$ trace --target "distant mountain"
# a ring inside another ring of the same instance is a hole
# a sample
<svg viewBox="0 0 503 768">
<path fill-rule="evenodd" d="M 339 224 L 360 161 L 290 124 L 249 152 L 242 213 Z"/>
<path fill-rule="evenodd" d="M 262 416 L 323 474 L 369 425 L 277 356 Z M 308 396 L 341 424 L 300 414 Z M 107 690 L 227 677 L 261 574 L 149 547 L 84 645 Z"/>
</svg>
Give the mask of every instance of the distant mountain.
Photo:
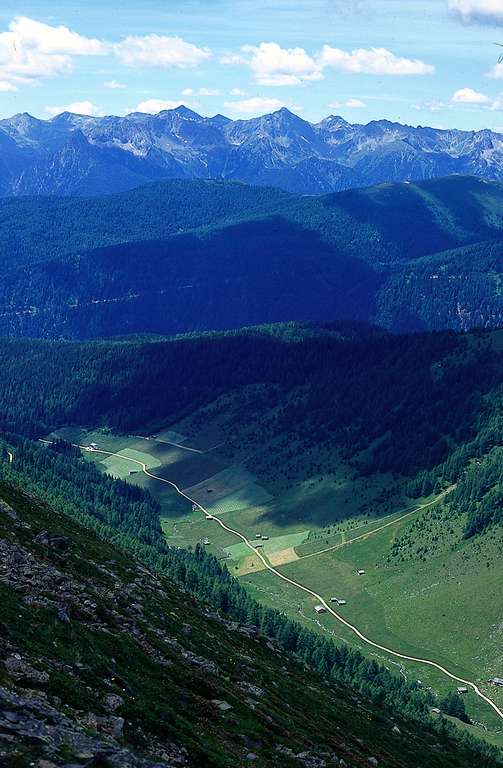
<svg viewBox="0 0 503 768">
<path fill-rule="evenodd" d="M 156 115 L 133 113 L 123 117 L 91 117 L 65 113 L 47 121 L 37 119 L 25 113 L 0 121 L 0 195 L 92 195 L 130 189 L 150 181 L 169 178 L 238 180 L 253 185 L 269 185 L 304 194 L 320 194 L 390 181 L 421 180 L 457 173 L 483 176 L 490 179 L 503 179 L 503 135 L 486 130 L 471 132 L 407 126 L 383 120 L 371 122 L 367 125 L 351 124 L 333 115 L 313 125 L 285 109 L 257 118 L 233 121 L 219 114 L 208 119 L 182 106 Z"/>
<path fill-rule="evenodd" d="M 130 333 L 170 334 L 289 320 L 346 320 L 374 323 L 395 331 L 411 331 L 501 326 L 503 322 L 503 185 L 471 177 L 456 176 L 419 183 L 388 184 L 324 196 L 304 196 L 228 182 L 168 180 L 119 194 L 94 198 L 13 198 L 0 200 L 0 335 L 56 338 L 92 338 Z"/>
</svg>

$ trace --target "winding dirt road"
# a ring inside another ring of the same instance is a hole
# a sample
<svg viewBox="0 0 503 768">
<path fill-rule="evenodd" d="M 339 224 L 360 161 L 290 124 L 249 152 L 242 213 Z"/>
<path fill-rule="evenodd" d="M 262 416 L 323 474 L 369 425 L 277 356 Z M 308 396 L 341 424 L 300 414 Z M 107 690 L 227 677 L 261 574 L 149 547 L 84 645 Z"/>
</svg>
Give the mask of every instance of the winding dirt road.
<svg viewBox="0 0 503 768">
<path fill-rule="evenodd" d="M 153 479 L 167 484 L 174 488 L 177 493 L 201 510 L 208 520 L 214 521 L 225 530 L 239 538 L 261 561 L 265 567 L 279 578 L 315 598 L 334 618 L 345 626 L 361 640 L 370 646 L 397 658 L 428 666 L 434 668 L 461 685 L 471 688 L 479 698 L 489 705 L 503 721 L 503 710 L 479 689 L 475 683 L 457 676 L 438 663 L 428 659 L 403 654 L 378 643 L 367 637 L 355 626 L 338 614 L 324 598 L 313 590 L 283 574 L 270 564 L 261 552 L 240 532 L 230 527 L 219 518 L 213 515 L 201 504 L 190 497 L 174 482 L 158 476 L 152 473 L 147 469 L 146 464 L 136 459 L 130 458 L 119 453 L 94 448 L 92 452 L 125 459 L 140 466 L 144 474 Z M 88 446 L 74 445 L 84 450 L 89 450 Z M 41 440 L 41 442 L 50 443 L 51 441 Z M 373 532 L 369 532 L 364 536 L 369 536 Z"/>
</svg>

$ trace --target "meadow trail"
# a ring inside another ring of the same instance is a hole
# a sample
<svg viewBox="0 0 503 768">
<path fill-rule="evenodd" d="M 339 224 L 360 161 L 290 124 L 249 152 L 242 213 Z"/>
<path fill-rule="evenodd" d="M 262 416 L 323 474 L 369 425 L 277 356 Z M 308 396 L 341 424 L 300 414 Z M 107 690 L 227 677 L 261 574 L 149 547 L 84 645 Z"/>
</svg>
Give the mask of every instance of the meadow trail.
<svg viewBox="0 0 503 768">
<path fill-rule="evenodd" d="M 144 474 L 153 479 L 167 484 L 174 488 L 177 493 L 201 510 L 208 521 L 214 521 L 225 530 L 239 538 L 261 561 L 267 570 L 279 578 L 315 598 L 325 609 L 329 613 L 365 643 L 394 657 L 424 665 L 434 668 L 453 680 L 472 689 L 476 695 L 491 707 L 503 721 L 503 710 L 493 701 L 480 690 L 476 683 L 462 678 L 454 674 L 438 663 L 429 659 L 416 657 L 401 653 L 378 643 L 365 636 L 358 628 L 339 615 L 323 597 L 313 590 L 283 574 L 270 564 L 261 552 L 247 539 L 245 535 L 229 526 L 218 517 L 213 516 L 204 506 L 189 496 L 174 482 L 158 476 L 148 470 L 145 463 L 118 453 L 95 448 L 91 452 L 112 456 L 118 456 L 140 466 Z M 89 450 L 88 446 L 72 444 L 83 450 Z M 49 440 L 39 440 L 46 444 L 51 444 Z"/>
<path fill-rule="evenodd" d="M 343 540 L 339 543 L 331 546 L 308 554 L 299 556 L 299 560 L 305 559 L 332 551 L 344 547 L 357 541 L 366 539 L 390 526 L 399 522 L 418 512 L 430 507 L 437 503 L 454 489 L 452 485 L 429 502 L 422 504 L 416 505 L 409 511 L 397 517 L 389 516 L 394 518 L 383 525 L 352 538 L 347 538 L 348 534 L 355 532 L 367 526 L 360 526 L 351 530 L 342 532 L 341 536 Z"/>
</svg>

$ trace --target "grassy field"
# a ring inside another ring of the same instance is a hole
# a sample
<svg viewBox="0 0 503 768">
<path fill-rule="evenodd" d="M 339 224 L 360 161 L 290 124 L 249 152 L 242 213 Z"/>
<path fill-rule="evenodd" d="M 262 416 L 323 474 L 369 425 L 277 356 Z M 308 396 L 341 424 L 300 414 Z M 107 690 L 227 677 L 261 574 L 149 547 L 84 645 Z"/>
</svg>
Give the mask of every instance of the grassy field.
<svg viewBox="0 0 503 768">
<path fill-rule="evenodd" d="M 266 540 L 260 540 L 261 545 L 260 552 L 267 557 L 271 565 L 278 566 L 299 559 L 294 547 L 301 544 L 309 536 L 309 530 L 301 532 L 272 537 Z M 224 548 L 230 560 L 228 566 L 232 573 L 239 576 L 265 569 L 263 562 L 251 553 L 250 548 L 242 542 Z M 259 541 L 256 534 L 255 541 Z"/>
<path fill-rule="evenodd" d="M 281 572 L 322 594 L 327 599 L 335 595 L 348 603 L 336 610 L 373 640 L 403 653 L 434 659 L 458 675 L 474 681 L 502 707 L 503 692 L 488 684 L 490 676 L 503 676 L 503 625 L 494 608 L 502 603 L 503 563 L 500 555 L 503 542 L 502 533 L 493 528 L 483 536 L 464 542 L 461 535 L 462 521 L 444 520 L 435 506 L 403 517 L 411 508 L 400 507 L 387 518 L 378 518 L 372 506 L 366 514 L 345 518 L 349 506 L 331 491 L 331 482 L 301 484 L 271 499 L 250 472 L 237 465 L 225 466 L 222 458 L 188 451 L 156 440 L 66 429 L 57 434 L 80 444 L 96 443 L 103 449 L 121 453 L 116 458 L 90 452 L 83 454 L 105 471 L 149 489 L 161 503 L 161 523 L 169 543 L 187 548 L 208 539 L 207 550 L 224 561 L 252 595 L 315 630 L 358 647 L 362 652 L 411 679 L 419 679 L 443 696 L 457 686 L 445 676 L 422 665 L 400 661 L 365 644 L 331 616 L 314 613 L 315 599 L 275 577 L 244 544 L 193 508 L 169 486 L 139 473 L 129 476 L 128 456 L 144 462 L 157 474 L 190 489 L 190 495 L 253 541 L 257 533 L 268 537 L 261 551 Z M 465 695 L 466 708 L 474 721 L 490 728 L 491 741 L 503 745 L 502 722 L 471 692 Z M 367 484 L 368 499 L 374 496 L 380 483 Z M 484 735 L 479 725 L 474 727 L 476 734 Z M 350 510 L 354 514 L 358 506 L 354 501 Z M 361 567 L 366 571 L 362 577 L 356 573 Z"/>
</svg>

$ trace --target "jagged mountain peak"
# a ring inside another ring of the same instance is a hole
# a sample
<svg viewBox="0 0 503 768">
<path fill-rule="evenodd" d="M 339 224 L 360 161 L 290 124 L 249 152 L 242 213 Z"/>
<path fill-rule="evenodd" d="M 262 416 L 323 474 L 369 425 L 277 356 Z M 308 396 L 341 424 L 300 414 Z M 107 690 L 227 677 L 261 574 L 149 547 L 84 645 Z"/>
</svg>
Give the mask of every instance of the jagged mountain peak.
<svg viewBox="0 0 503 768">
<path fill-rule="evenodd" d="M 202 116 L 197 113 L 189 108 L 182 104 L 173 110 L 168 110 L 177 114 L 177 115 L 186 119 L 197 120 L 203 120 Z"/>
<path fill-rule="evenodd" d="M 374 120 L 365 125 L 350 123 L 340 116 L 331 115 L 314 125 L 285 107 L 263 116 L 234 120 L 220 114 L 207 118 L 182 104 L 174 109 L 164 110 L 155 115 L 137 112 L 122 116 L 85 116 L 65 112 L 49 120 L 42 120 L 24 113 L 0 121 L 0 131 L 13 140 L 6 145 L 0 175 L 0 188 L 4 195 L 22 194 L 92 194 L 132 188 L 147 181 L 165 178 L 211 178 L 233 180 L 261 186 L 278 186 L 292 192 L 319 194 L 393 181 L 441 177 L 454 173 L 479 175 L 496 180 L 503 179 L 503 136 L 488 129 L 477 131 L 442 130 L 423 126 L 414 127 L 387 120 Z M 78 165 L 79 173 L 61 165 L 60 149 L 78 129 L 96 152 Z M 110 163 L 115 170 L 110 177 Z"/>
</svg>

